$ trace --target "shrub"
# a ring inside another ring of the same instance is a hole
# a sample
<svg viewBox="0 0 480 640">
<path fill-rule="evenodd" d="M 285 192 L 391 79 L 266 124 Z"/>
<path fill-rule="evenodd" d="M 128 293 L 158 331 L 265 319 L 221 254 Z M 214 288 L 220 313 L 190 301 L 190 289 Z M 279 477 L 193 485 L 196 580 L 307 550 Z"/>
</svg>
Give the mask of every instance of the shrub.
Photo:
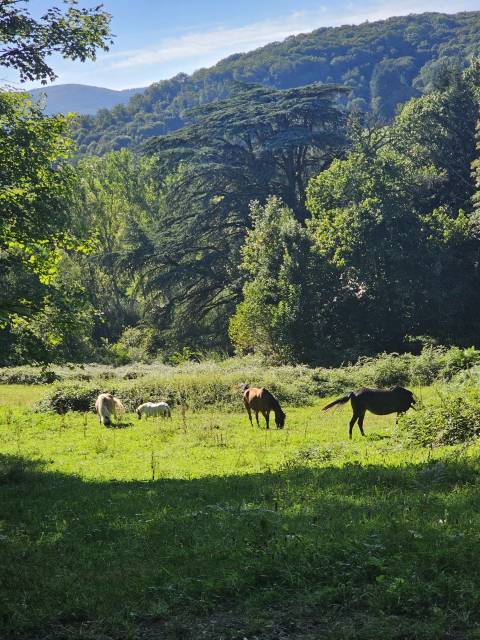
<svg viewBox="0 0 480 640">
<path fill-rule="evenodd" d="M 60 378 L 54 371 L 39 367 L 12 367 L 0 368 L 0 384 L 18 384 L 31 385 L 50 384 L 59 380 Z"/>
<path fill-rule="evenodd" d="M 124 330 L 117 343 L 107 346 L 107 353 L 113 357 L 114 362 L 121 365 L 136 362 L 150 362 L 156 352 L 156 332 L 154 328 L 145 326 L 138 326 L 136 327 L 129 327 Z"/>
<path fill-rule="evenodd" d="M 102 391 L 100 388 L 89 385 L 73 384 L 65 384 L 55 388 L 51 391 L 35 405 L 35 409 L 40 412 L 51 411 L 62 414 L 68 411 L 81 411 L 79 412 L 93 411 L 96 398 Z"/>
<path fill-rule="evenodd" d="M 377 387 L 389 387 L 397 385 L 405 386 L 411 382 L 411 374 L 410 370 L 411 362 L 414 357 L 409 354 L 400 355 L 383 353 L 373 359 L 364 360 L 360 362 L 358 367 L 361 371 L 361 375 L 364 380 L 364 384 L 370 384 Z"/>
<path fill-rule="evenodd" d="M 132 372 L 122 374 L 122 379 L 118 375 L 115 379 L 97 378 L 95 382 L 83 384 L 67 382 L 61 384 L 47 394 L 37 405 L 37 411 L 49 411 L 64 412 L 69 410 L 86 411 L 93 407 L 96 394 L 102 391 L 111 391 L 121 399 L 128 411 L 133 411 L 137 405 L 149 400 L 164 400 L 173 406 L 184 402 L 193 410 L 214 406 L 227 410 L 237 410 L 242 408 L 241 395 L 239 384 L 247 381 L 253 386 L 266 386 L 283 403 L 293 406 L 300 406 L 313 403 L 319 387 L 313 382 L 313 371 L 305 367 L 291 367 L 265 368 L 244 360 L 233 359 L 225 363 L 187 363 L 178 367 L 159 365 L 155 375 L 146 375 L 137 379 L 132 378 Z"/>
<path fill-rule="evenodd" d="M 477 438 L 480 433 L 480 394 L 476 389 L 466 390 L 461 391 L 453 391 L 440 395 L 437 402 L 421 408 L 415 412 L 410 412 L 399 419 L 399 432 L 408 442 L 422 446 L 433 445 L 448 445 L 469 442 Z"/>
</svg>

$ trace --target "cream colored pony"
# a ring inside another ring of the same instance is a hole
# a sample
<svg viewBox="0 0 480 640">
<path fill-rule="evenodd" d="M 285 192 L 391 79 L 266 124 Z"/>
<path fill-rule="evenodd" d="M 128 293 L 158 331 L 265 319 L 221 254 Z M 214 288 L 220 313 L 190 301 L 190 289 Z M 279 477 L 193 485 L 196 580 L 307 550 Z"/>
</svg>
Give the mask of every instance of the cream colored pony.
<svg viewBox="0 0 480 640">
<path fill-rule="evenodd" d="M 125 411 L 123 404 L 120 400 L 109 393 L 102 393 L 97 398 L 95 405 L 95 409 L 99 416 L 100 423 L 106 426 L 111 426 L 111 416 L 113 415 L 116 417 Z"/>
<path fill-rule="evenodd" d="M 160 402 L 156 403 L 152 402 L 146 402 L 137 407 L 136 411 L 139 421 L 144 414 L 146 421 L 149 416 L 159 416 L 171 418 L 171 410 L 169 406 L 166 402 Z"/>
</svg>

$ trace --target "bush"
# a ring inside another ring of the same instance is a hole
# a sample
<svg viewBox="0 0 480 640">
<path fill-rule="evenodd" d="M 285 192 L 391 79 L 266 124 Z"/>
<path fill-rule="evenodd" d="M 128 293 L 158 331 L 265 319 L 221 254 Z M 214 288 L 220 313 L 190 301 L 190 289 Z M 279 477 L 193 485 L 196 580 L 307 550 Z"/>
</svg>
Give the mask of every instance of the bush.
<svg viewBox="0 0 480 640">
<path fill-rule="evenodd" d="M 310 405 L 316 398 L 340 394 L 366 386 L 385 387 L 429 384 L 438 381 L 465 378 L 480 381 L 480 367 L 473 366 L 479 361 L 480 352 L 474 349 L 455 349 L 426 348 L 420 356 L 389 354 L 382 354 L 375 358 L 363 359 L 356 364 L 334 369 L 319 368 L 315 369 L 304 366 L 266 366 L 253 357 L 233 358 L 217 361 L 195 362 L 191 360 L 192 352 L 184 350 L 177 367 L 161 363 L 144 364 L 140 363 L 118 367 L 91 364 L 80 367 L 52 367 L 52 371 L 45 372 L 40 368 L 19 367 L 14 369 L 0 369 L 0 383 L 49 383 L 56 379 L 62 382 L 41 402 L 40 409 L 57 411 L 74 410 L 85 411 L 89 401 L 83 399 L 94 395 L 94 390 L 114 390 L 125 403 L 128 410 L 147 400 L 165 400 L 174 405 L 185 401 L 193 409 L 215 406 L 229 410 L 241 408 L 240 383 L 247 382 L 252 386 L 266 387 L 283 403 L 293 406 Z"/>
<path fill-rule="evenodd" d="M 59 380 L 60 378 L 54 371 L 39 367 L 28 367 L 12 367 L 0 368 L 0 384 L 19 384 L 30 385 L 51 384 Z"/>
<path fill-rule="evenodd" d="M 51 391 L 35 405 L 35 409 L 40 412 L 52 411 L 61 414 L 71 411 L 76 411 L 85 412 L 94 410 L 95 401 L 98 394 L 102 392 L 100 388 L 88 385 L 74 384 L 64 384 Z"/>
<path fill-rule="evenodd" d="M 480 433 L 480 393 L 477 389 L 466 390 L 461 391 L 453 391 L 441 395 L 435 403 L 400 417 L 399 424 L 399 434 L 410 443 L 423 446 L 432 445 L 449 445 L 470 442 L 478 437 Z"/>
<path fill-rule="evenodd" d="M 364 380 L 363 385 L 367 384 L 377 387 L 391 387 L 397 385 L 404 386 L 411 383 L 411 362 L 415 357 L 407 353 L 403 355 L 395 354 L 389 354 L 383 353 L 375 358 L 366 360 L 361 360 L 357 366 L 358 372 L 357 377 L 361 377 Z"/>
<path fill-rule="evenodd" d="M 83 384 L 67 382 L 59 385 L 45 396 L 37 405 L 37 410 L 63 412 L 70 410 L 79 411 L 86 411 L 93 407 L 96 394 L 105 391 L 111 391 L 121 399 L 128 411 L 132 411 L 143 402 L 151 400 L 157 401 L 164 400 L 173 406 L 184 402 L 193 410 L 214 406 L 226 410 L 237 410 L 242 408 L 241 395 L 239 384 L 247 381 L 253 386 L 265 386 L 283 403 L 295 406 L 312 404 L 318 392 L 318 387 L 313 380 L 313 370 L 303 367 L 292 367 L 264 368 L 252 361 L 232 359 L 224 363 L 186 363 L 178 368 L 159 364 L 156 368 L 156 375 L 146 375 L 136 380 L 131 371 L 113 379 L 98 378 L 95 382 Z"/>
<path fill-rule="evenodd" d="M 122 334 L 117 343 L 108 346 L 107 351 L 113 358 L 116 363 L 121 365 L 136 362 L 147 362 L 151 361 L 156 352 L 156 333 L 155 329 L 151 327 L 138 326 L 136 327 L 128 327 Z"/>
</svg>

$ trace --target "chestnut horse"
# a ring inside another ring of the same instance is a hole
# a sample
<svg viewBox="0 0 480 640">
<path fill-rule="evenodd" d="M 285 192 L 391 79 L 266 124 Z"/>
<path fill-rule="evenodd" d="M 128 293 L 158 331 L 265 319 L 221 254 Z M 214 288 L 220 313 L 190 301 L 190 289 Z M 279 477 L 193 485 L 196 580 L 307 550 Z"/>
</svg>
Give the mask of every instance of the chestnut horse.
<svg viewBox="0 0 480 640">
<path fill-rule="evenodd" d="M 258 416 L 260 411 L 264 417 L 266 422 L 266 428 L 269 429 L 269 415 L 272 410 L 275 415 L 275 422 L 278 429 L 282 429 L 284 427 L 286 415 L 282 410 L 278 401 L 266 388 L 251 388 L 247 385 L 242 385 L 244 391 L 243 396 L 243 400 L 250 422 L 253 426 L 251 411 L 255 411 L 257 426 L 260 426 Z"/>
<path fill-rule="evenodd" d="M 322 411 L 326 411 L 336 405 L 345 404 L 350 400 L 353 412 L 353 415 L 349 425 L 349 438 L 352 439 L 352 431 L 356 421 L 358 420 L 358 425 L 362 436 L 364 436 L 363 425 L 364 417 L 367 410 L 376 415 L 385 415 L 393 413 L 397 413 L 397 421 L 398 415 L 405 412 L 415 404 L 415 398 L 411 391 L 400 386 L 396 386 L 389 389 L 379 389 L 363 388 L 356 392 L 351 392 L 325 406 Z"/>
</svg>

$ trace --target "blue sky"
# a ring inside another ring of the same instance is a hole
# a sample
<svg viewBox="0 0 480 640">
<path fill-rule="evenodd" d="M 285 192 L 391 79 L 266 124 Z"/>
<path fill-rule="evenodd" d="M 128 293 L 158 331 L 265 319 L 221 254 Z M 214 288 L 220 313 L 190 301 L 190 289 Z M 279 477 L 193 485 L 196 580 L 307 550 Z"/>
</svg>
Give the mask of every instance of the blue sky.
<svg viewBox="0 0 480 640">
<path fill-rule="evenodd" d="M 142 86 L 170 77 L 181 71 L 189 73 L 201 67 L 209 66 L 232 53 L 248 51 L 272 41 L 282 40 L 289 35 L 307 32 L 319 27 L 353 24 L 387 18 L 391 16 L 428 11 L 452 12 L 480 9 L 480 0 L 314 0 L 104 0 L 104 8 L 112 14 L 112 30 L 116 34 L 115 43 L 109 53 L 100 53 L 96 62 L 83 64 L 55 58 L 52 62 L 58 77 L 57 83 L 75 82 L 119 89 Z M 61 4 L 60 0 L 30 0 L 29 5 L 32 14 L 37 15 L 54 4 Z M 18 78 L 1 70 L 2 79 L 13 83 Z M 97 1 L 79 0 L 80 6 L 96 6 Z"/>
</svg>

